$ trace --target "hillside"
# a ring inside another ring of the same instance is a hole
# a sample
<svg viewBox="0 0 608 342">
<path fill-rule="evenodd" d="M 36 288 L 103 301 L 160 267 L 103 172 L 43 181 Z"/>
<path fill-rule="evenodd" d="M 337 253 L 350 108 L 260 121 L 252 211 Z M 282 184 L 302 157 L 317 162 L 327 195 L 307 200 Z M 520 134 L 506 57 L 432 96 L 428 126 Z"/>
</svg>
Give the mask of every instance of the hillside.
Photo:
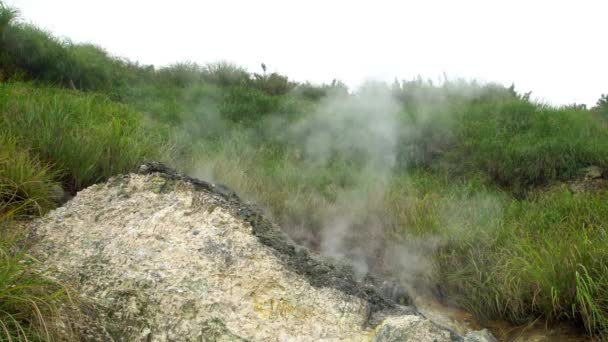
<svg viewBox="0 0 608 342">
<path fill-rule="evenodd" d="M 388 341 L 416 340 L 485 342 L 494 340 L 484 331 L 471 332 L 465 338 L 426 319 L 410 307 L 401 306 L 381 294 L 370 278 L 360 284 L 355 281 L 347 265 L 338 265 L 312 257 L 306 250 L 291 244 L 276 227 L 232 193 L 226 193 L 213 184 L 181 176 L 157 163 L 146 163 L 139 169 L 139 173 L 113 177 L 105 184 L 94 185 L 82 191 L 64 207 L 53 211 L 32 226 L 37 241 L 34 252 L 57 277 L 70 279 L 100 314 L 87 317 L 83 335 L 88 340 L 201 340 L 254 341 L 288 340 L 293 341 Z"/>
<path fill-rule="evenodd" d="M 144 160 L 158 160 L 191 176 L 227 185 L 255 204 L 292 239 L 316 253 L 354 264 L 355 278 L 375 277 L 396 279 L 411 297 L 434 297 L 449 306 L 465 309 L 482 322 L 500 319 L 518 325 L 536 322 L 573 325 L 600 340 L 608 334 L 608 187 L 608 103 L 604 95 L 593 109 L 578 105 L 558 107 L 534 102 L 513 87 L 452 79 L 438 84 L 420 79 L 385 84 L 371 82 L 351 91 L 338 81 L 322 85 L 296 83 L 277 73 L 253 73 L 225 62 L 202 65 L 183 63 L 165 67 L 145 66 L 116 57 L 94 45 L 67 42 L 24 22 L 12 8 L 0 6 L 0 221 L 3 225 L 0 293 L 14 299 L 0 302 L 2 330 L 7 338 L 50 339 L 54 333 L 43 322 L 75 320 L 81 305 L 71 287 L 33 271 L 29 257 L 28 222 L 60 206 L 87 187 L 135 170 Z M 57 307 L 72 306 L 69 314 Z"/>
</svg>

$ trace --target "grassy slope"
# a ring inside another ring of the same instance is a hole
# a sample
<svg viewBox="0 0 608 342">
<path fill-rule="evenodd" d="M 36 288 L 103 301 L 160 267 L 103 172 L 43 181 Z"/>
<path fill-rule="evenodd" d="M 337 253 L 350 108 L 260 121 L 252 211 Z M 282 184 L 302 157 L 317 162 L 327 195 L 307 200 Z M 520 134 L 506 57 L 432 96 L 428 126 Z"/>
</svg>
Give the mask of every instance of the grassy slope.
<svg viewBox="0 0 608 342">
<path fill-rule="evenodd" d="M 162 151 L 167 144 L 169 132 L 161 125 L 148 123 L 147 119 L 139 113 L 124 105 L 111 101 L 105 95 L 89 94 L 49 87 L 20 83 L 0 83 L 0 131 L 4 136 L 13 138 L 21 148 L 28 150 L 60 172 L 60 177 L 67 189 L 72 191 L 88 186 L 113 175 L 127 171 L 144 158 L 162 158 Z"/>
<path fill-rule="evenodd" d="M 431 257 L 435 272 L 420 274 L 451 301 L 485 318 L 503 318 L 522 323 L 541 317 L 550 320 L 567 320 L 584 324 L 591 334 L 608 332 L 608 273 L 605 247 L 608 216 L 608 193 L 604 192 L 574 194 L 558 188 L 540 192 L 529 188 L 574 177 L 580 168 L 591 165 L 608 168 L 608 132 L 601 107 L 592 111 L 577 107 L 559 108 L 536 104 L 506 88 L 457 83 L 435 86 L 421 81 L 405 82 L 392 90 L 403 108 L 400 114 L 403 129 L 414 125 L 420 134 L 403 134 L 399 139 L 398 166 L 391 172 L 389 191 L 378 191 L 366 173 L 359 173 L 356 159 L 339 158 L 321 168 L 302 159 L 296 142 L 282 140 L 277 134 L 284 126 L 310 114 L 328 93 L 344 92 L 340 84 L 322 86 L 296 85 L 279 75 L 251 75 L 234 66 L 219 64 L 202 67 L 186 63 L 158 70 L 115 59 L 99 48 L 63 42 L 31 26 L 1 21 L 0 77 L 28 79 L 38 83 L 11 82 L 0 84 L 0 189 L 3 218 L 43 213 L 56 203 L 56 183 L 71 192 L 118 173 L 126 172 L 145 158 L 163 159 L 201 176 L 212 175 L 269 208 L 270 213 L 296 236 L 316 244 L 325 218 L 341 207 L 341 198 L 359 190 L 364 198 L 352 242 L 356 244 L 380 237 L 389 242 L 440 240 L 437 245 L 419 252 Z"/>
</svg>

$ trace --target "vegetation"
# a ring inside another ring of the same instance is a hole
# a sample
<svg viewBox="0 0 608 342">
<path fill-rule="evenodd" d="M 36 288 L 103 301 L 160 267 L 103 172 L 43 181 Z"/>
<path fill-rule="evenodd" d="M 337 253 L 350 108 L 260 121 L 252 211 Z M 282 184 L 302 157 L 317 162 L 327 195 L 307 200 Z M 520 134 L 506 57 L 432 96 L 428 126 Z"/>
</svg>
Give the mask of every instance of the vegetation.
<svg viewBox="0 0 608 342">
<path fill-rule="evenodd" d="M 162 68 L 144 66 L 111 56 L 99 47 L 64 41 L 16 19 L 16 11 L 0 6 L 0 221 L 7 232 L 20 220 L 39 215 L 59 204 L 65 196 L 116 174 L 128 172 L 146 158 L 164 161 L 193 175 L 225 183 L 262 205 L 295 239 L 315 249 L 361 259 L 375 269 L 398 276 L 414 288 L 426 288 L 449 303 L 465 308 L 483 319 L 506 319 L 520 324 L 541 318 L 550 322 L 565 321 L 584 326 L 590 335 L 608 335 L 608 253 L 605 247 L 608 230 L 608 193 L 605 180 L 581 179 L 581 169 L 592 165 L 608 171 L 608 130 L 605 95 L 592 110 L 578 105 L 558 107 L 535 103 L 512 87 L 455 80 L 436 84 L 419 79 L 387 85 L 369 85 L 350 94 L 339 80 L 326 85 L 299 84 L 278 73 L 252 73 L 224 61 L 204 66 L 186 62 Z M 7 237 L 0 272 L 0 298 L 11 288 L 23 289 L 18 298 L 39 298 L 26 314 L 10 300 L 0 299 L 0 327 L 13 339 L 46 339 L 45 323 L 57 320 L 56 302 L 68 303 L 61 286 L 31 271 L 25 252 L 14 253 Z M 327 234 L 346 229 L 339 244 L 328 246 Z M 571 182 L 591 183 L 590 191 L 572 190 Z M 35 286 L 20 286 L 22 280 Z"/>
<path fill-rule="evenodd" d="M 56 199 L 54 192 L 57 186 L 54 181 L 54 176 L 48 166 L 41 164 L 39 160 L 32 158 L 28 152 L 18 149 L 16 141 L 7 135 L 2 137 L 0 155 L 0 207 L 2 214 L 0 220 L 16 217 L 31 215 L 41 215 L 49 209 L 53 207 Z"/>
<path fill-rule="evenodd" d="M 435 275 L 440 291 L 451 303 L 465 308 L 479 317 L 489 319 L 504 318 L 519 324 L 527 323 L 539 317 L 552 321 L 581 321 L 590 333 L 606 331 L 606 275 L 605 224 L 608 213 L 608 192 L 574 193 L 562 187 L 555 187 L 526 200 L 518 200 L 492 189 L 484 188 L 472 190 L 470 183 L 446 184 L 444 180 L 437 180 L 428 187 L 418 188 L 412 203 L 407 205 L 408 216 L 403 218 L 415 229 L 414 235 L 440 235 L 450 241 L 435 252 L 438 271 Z"/>
<path fill-rule="evenodd" d="M 599 100 L 598 99 L 596 106 L 592 109 L 596 112 L 603 117 L 603 118 L 608 120 L 608 94 L 603 94 Z"/>
<path fill-rule="evenodd" d="M 71 290 L 54 280 L 35 271 L 32 265 L 36 262 L 21 249 L 16 249 L 15 236 L 4 231 L 2 237 L 3 244 L 0 249 L 0 338 L 4 341 L 43 341 L 69 339 L 76 336 L 74 324 L 79 321 L 78 313 L 74 309 L 77 305 L 71 297 Z"/>
<path fill-rule="evenodd" d="M 145 117 L 126 106 L 109 100 L 106 96 L 95 94 L 82 94 L 67 90 L 21 83 L 5 83 L 0 86 L 0 132 L 7 137 L 12 137 L 19 146 L 33 152 L 36 157 L 51 165 L 68 191 L 74 191 L 95 183 L 112 175 L 127 171 L 144 158 L 161 158 L 162 148 L 168 145 L 168 132 L 158 125 L 153 127 L 146 122 Z"/>
<path fill-rule="evenodd" d="M 577 109 L 558 109 L 540 105 L 536 105 L 524 100 L 510 100 L 502 103 L 491 102 L 468 108 L 467 116 L 461 119 L 462 130 L 459 134 L 460 144 L 451 156 L 453 163 L 470 170 L 480 170 L 486 173 L 499 184 L 518 188 L 524 186 L 542 184 L 552 180 L 573 178 L 581 168 L 589 165 L 608 166 L 608 141 L 604 138 L 608 132 L 601 122 L 594 119 L 589 111 Z"/>
</svg>

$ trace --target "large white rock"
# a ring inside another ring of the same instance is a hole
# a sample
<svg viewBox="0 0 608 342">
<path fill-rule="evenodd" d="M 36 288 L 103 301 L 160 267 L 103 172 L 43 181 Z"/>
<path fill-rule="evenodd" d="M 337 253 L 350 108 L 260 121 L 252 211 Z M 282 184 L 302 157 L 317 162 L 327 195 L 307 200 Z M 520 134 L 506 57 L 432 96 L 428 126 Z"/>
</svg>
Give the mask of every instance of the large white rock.
<svg viewBox="0 0 608 342">
<path fill-rule="evenodd" d="M 43 260 L 47 273 L 72 280 L 83 295 L 97 305 L 97 314 L 91 315 L 86 340 L 147 341 L 241 341 L 458 341 L 464 338 L 426 319 L 411 308 L 402 307 L 381 296 L 371 284 L 357 284 L 346 268 L 316 260 L 306 251 L 294 246 L 260 214 L 243 204 L 227 189 L 180 176 L 155 164 L 146 164 L 141 171 L 145 174 L 129 174 L 85 189 L 63 207 L 57 209 L 35 224 L 37 243 L 34 251 Z M 471 341 L 487 341 L 493 338 L 485 333 L 486 339 L 465 338 Z"/>
</svg>

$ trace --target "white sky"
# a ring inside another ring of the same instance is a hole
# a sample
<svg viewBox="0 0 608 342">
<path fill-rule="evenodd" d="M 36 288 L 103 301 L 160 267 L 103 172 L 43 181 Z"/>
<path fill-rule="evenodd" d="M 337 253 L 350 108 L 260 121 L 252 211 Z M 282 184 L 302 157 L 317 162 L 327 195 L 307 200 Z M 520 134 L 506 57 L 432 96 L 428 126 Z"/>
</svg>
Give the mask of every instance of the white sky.
<svg viewBox="0 0 608 342">
<path fill-rule="evenodd" d="M 202 63 L 223 60 L 231 61 L 258 73 L 263 61 L 271 71 L 278 71 L 298 81 L 327 82 L 336 77 L 353 87 L 368 78 L 391 80 L 395 78 L 408 79 L 420 75 L 426 78 L 441 79 L 444 72 L 451 78 L 463 77 L 514 85 L 521 92 L 532 90 L 534 98 L 556 104 L 579 103 L 594 104 L 602 93 L 608 93 L 608 47 L 606 35 L 608 31 L 608 0 L 523 0 L 395 1 L 376 0 L 362 1 L 310 0 L 304 1 L 272 0 L 251 1 L 119 0 L 4 0 L 20 10 L 23 18 L 60 36 L 67 37 L 77 42 L 92 42 L 105 48 L 113 54 L 146 64 L 163 65 L 188 60 Z"/>
</svg>

